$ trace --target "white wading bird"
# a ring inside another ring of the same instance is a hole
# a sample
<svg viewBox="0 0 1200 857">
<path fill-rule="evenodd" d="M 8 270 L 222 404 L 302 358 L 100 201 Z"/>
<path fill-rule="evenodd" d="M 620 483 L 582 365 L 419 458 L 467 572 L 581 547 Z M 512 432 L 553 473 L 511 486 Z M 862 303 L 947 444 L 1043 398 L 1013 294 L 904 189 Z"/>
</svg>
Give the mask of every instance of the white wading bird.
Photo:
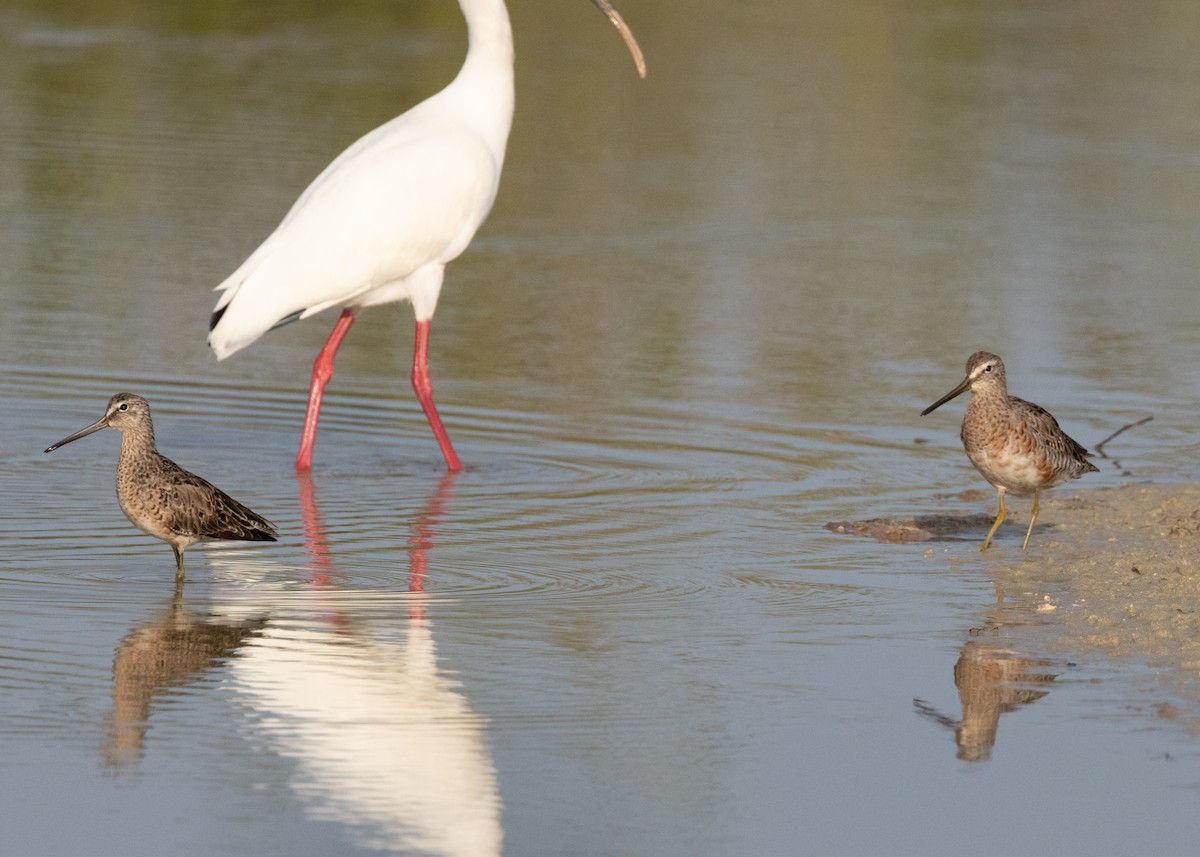
<svg viewBox="0 0 1200 857">
<path fill-rule="evenodd" d="M 273 233 L 217 290 L 222 292 L 210 321 L 209 346 L 223 360 L 276 326 L 338 306 L 344 310 L 314 364 L 307 411 L 295 469 L 310 471 L 323 389 L 333 374 L 334 355 L 361 308 L 396 301 L 411 300 L 417 324 L 411 382 L 451 471 L 462 469 L 434 403 L 428 367 L 429 334 L 446 264 L 462 253 L 488 214 L 496 195 L 514 106 L 512 32 L 504 0 L 458 0 L 467 21 L 469 46 L 463 68 L 445 89 L 358 140 L 330 164 L 302 194 Z M 622 34 L 642 77 L 646 69 L 639 45 L 609 0 L 593 0 Z"/>
</svg>

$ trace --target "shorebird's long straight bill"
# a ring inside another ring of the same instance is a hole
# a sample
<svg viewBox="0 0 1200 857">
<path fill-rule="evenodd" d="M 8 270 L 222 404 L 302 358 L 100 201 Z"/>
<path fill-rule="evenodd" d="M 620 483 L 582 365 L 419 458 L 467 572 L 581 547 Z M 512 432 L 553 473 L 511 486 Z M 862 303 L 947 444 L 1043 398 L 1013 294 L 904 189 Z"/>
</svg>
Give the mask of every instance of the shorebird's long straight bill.
<svg viewBox="0 0 1200 857">
<path fill-rule="evenodd" d="M 44 450 L 45 453 L 49 453 L 62 446 L 89 435 L 108 427 L 107 416 L 73 434 L 51 445 Z"/>
</svg>

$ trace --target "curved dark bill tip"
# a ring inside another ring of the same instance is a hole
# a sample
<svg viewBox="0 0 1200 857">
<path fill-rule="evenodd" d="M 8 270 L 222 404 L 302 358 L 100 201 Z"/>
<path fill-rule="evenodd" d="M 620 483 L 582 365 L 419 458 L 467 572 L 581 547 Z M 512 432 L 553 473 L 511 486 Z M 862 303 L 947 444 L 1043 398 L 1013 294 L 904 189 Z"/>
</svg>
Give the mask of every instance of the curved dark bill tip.
<svg viewBox="0 0 1200 857">
<path fill-rule="evenodd" d="M 44 450 L 45 453 L 49 453 L 62 446 L 103 429 L 107 427 L 106 419 L 102 419 L 51 445 Z"/>
<path fill-rule="evenodd" d="M 921 416 L 927 415 L 942 405 L 953 399 L 970 388 L 970 378 L 964 378 L 963 382 L 944 396 L 926 408 L 921 412 Z"/>
<path fill-rule="evenodd" d="M 647 71 L 643 53 L 632 32 L 618 11 L 606 0 L 591 0 L 594 4 L 606 15 L 622 37 L 630 53 L 640 78 L 645 78 Z"/>
</svg>

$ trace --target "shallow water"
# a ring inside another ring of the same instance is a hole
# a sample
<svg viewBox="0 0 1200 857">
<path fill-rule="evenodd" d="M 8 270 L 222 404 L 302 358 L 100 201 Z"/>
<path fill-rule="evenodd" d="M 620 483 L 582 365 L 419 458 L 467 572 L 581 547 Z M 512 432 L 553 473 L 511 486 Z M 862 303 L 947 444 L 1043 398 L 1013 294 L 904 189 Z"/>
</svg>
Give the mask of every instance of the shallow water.
<svg viewBox="0 0 1200 857">
<path fill-rule="evenodd" d="M 1013 593 L 998 607 L 989 563 L 1016 557 L 1029 507 L 1019 500 L 994 552 L 980 557 L 977 532 L 931 544 L 889 545 L 827 531 L 827 521 L 931 513 L 987 514 L 992 501 L 958 446 L 959 401 L 923 419 L 918 412 L 959 381 L 967 355 L 983 347 L 1005 356 L 1013 392 L 1046 405 L 1085 446 L 1146 415 L 1154 420 L 1110 443 L 1099 473 L 1056 494 L 1140 480 L 1195 480 L 1200 199 L 1200 10 L 1191 3 L 805 3 L 621 5 L 649 55 L 650 79 L 637 82 L 616 37 L 585 3 L 514 8 L 519 104 L 499 201 L 473 246 L 450 267 L 433 332 L 433 371 L 443 415 L 467 470 L 449 477 L 406 382 L 412 318 L 407 306 L 364 312 L 338 359 L 310 480 L 291 471 L 311 361 L 334 321 L 329 314 L 280 330 L 220 365 L 204 345 L 213 287 L 268 233 L 309 179 L 357 136 L 448 82 L 461 60 L 464 27 L 452 2 L 358 1 L 245 8 L 188 4 L 10 4 L 0 12 L 1 432 L 0 770 L 6 854 L 716 854 L 1185 853 L 1199 834 L 1195 737 L 1157 713 L 1150 667 L 1056 647 L 1055 616 L 1034 610 L 1050 589 Z M 174 590 L 170 550 L 127 525 L 111 492 L 118 437 L 109 431 L 43 456 L 43 447 L 98 418 L 109 395 L 126 388 L 151 400 L 161 449 L 278 523 L 278 545 L 193 547 L 185 589 Z M 1053 550 L 1049 503 L 1025 561 L 1034 571 Z"/>
</svg>

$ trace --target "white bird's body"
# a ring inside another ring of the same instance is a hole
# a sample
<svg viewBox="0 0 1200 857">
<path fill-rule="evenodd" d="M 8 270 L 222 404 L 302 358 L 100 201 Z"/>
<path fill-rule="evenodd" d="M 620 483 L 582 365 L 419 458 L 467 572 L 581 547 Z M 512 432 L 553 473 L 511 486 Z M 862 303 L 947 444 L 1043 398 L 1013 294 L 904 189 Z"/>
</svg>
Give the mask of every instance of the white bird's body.
<svg viewBox="0 0 1200 857">
<path fill-rule="evenodd" d="M 333 356 L 360 308 L 390 302 L 411 300 L 417 325 L 412 382 L 451 471 L 461 468 L 433 402 L 427 362 L 429 327 L 441 289 L 445 265 L 463 252 L 488 214 L 497 194 L 514 107 L 512 32 L 504 0 L 459 0 L 468 25 L 469 49 L 461 71 L 445 89 L 359 139 L 328 166 L 302 194 L 273 233 L 218 289 L 221 293 L 210 323 L 209 343 L 219 360 L 229 356 L 281 323 L 340 306 L 344 312 L 315 363 L 297 470 L 309 470 L 323 390 L 333 372 Z M 644 75 L 640 52 L 623 22 L 606 0 L 593 0 L 620 30 Z"/>
<path fill-rule="evenodd" d="M 514 104 L 511 32 L 503 0 L 461 0 L 471 38 L 467 63 L 449 87 L 358 140 L 329 165 L 302 194 L 271 236 L 217 289 L 223 293 L 214 311 L 221 314 L 208 339 L 219 360 L 233 354 L 288 317 L 305 318 L 330 307 L 360 307 L 411 299 L 418 322 L 433 317 L 445 266 L 465 249 L 490 210 L 497 194 Z"/>
</svg>

